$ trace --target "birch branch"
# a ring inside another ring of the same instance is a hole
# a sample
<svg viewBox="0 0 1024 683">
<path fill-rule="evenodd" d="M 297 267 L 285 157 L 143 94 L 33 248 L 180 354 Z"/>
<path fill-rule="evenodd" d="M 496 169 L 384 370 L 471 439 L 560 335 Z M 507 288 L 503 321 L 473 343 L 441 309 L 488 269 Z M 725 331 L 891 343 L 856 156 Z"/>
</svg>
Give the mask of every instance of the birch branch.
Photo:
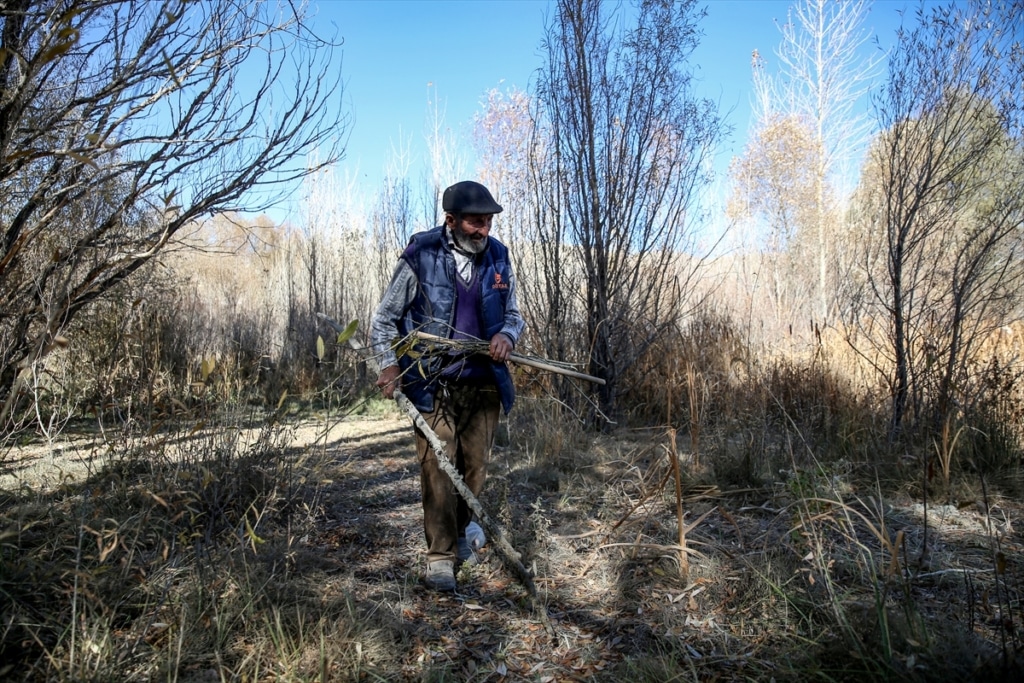
<svg viewBox="0 0 1024 683">
<path fill-rule="evenodd" d="M 513 352 L 509 355 L 509 360 L 516 363 L 562 375 L 579 379 L 602 385 L 606 384 L 604 379 L 589 375 L 542 360 L 524 356 Z M 415 336 L 428 341 L 444 344 L 451 341 L 443 337 L 417 331 Z M 473 348 L 473 352 L 480 355 L 488 355 L 488 350 L 481 348 Z"/>
</svg>

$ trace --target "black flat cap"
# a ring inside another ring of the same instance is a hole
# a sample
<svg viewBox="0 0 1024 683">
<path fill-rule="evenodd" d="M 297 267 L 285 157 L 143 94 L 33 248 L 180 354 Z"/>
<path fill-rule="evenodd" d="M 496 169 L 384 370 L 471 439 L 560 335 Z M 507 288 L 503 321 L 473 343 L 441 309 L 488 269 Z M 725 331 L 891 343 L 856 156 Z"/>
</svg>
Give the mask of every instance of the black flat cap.
<svg viewBox="0 0 1024 683">
<path fill-rule="evenodd" d="M 459 214 L 494 214 L 502 212 L 503 208 L 497 203 L 484 185 L 473 181 L 462 181 L 445 189 L 442 200 L 442 207 L 444 211 Z"/>
</svg>

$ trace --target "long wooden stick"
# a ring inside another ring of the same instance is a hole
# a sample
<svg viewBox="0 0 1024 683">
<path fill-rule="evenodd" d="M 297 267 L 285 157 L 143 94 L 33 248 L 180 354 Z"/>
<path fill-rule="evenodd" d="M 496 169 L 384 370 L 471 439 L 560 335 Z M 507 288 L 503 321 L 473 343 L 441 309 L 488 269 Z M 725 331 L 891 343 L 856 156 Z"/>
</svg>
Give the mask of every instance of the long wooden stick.
<svg viewBox="0 0 1024 683">
<path fill-rule="evenodd" d="M 522 563 L 522 556 L 509 542 L 503 528 L 488 515 L 478 500 L 465 483 L 461 475 L 447 456 L 446 446 L 431 428 L 423 416 L 402 391 L 395 389 L 394 399 L 399 407 L 410 417 L 415 425 L 424 435 L 434 452 L 439 466 L 451 480 L 457 490 L 477 517 L 478 521 L 488 534 L 489 540 L 494 542 L 499 555 L 518 577 L 530 595 L 545 627 L 549 633 L 553 633 L 544 606 L 539 604 L 537 591 L 533 579 L 533 575 Z M 340 334 L 344 327 L 322 313 L 315 314 Z M 367 354 L 365 359 L 371 370 L 379 374 L 380 369 L 375 358 Z M 357 352 L 362 352 L 366 349 L 353 338 L 348 341 Z"/>
<path fill-rule="evenodd" d="M 394 400 L 410 417 L 418 429 L 423 433 L 434 452 L 439 465 L 452 481 L 457 491 L 465 500 L 476 516 L 482 527 L 488 532 L 490 541 L 495 542 L 497 548 L 508 566 L 514 571 L 533 598 L 537 597 L 532 573 L 522 564 L 521 555 L 509 542 L 503 528 L 488 515 L 467 485 L 447 455 L 446 446 L 432 430 L 423 416 L 406 396 L 399 390 L 394 391 Z"/>
<path fill-rule="evenodd" d="M 515 353 L 509 355 L 509 360 L 516 363 L 559 374 L 583 380 L 602 385 L 606 384 L 605 380 L 600 378 L 555 365 L 525 357 Z M 431 341 L 445 342 L 450 340 L 443 337 L 421 332 L 415 332 L 415 336 Z M 478 354 L 487 355 L 487 351 L 481 349 L 473 351 Z"/>
</svg>

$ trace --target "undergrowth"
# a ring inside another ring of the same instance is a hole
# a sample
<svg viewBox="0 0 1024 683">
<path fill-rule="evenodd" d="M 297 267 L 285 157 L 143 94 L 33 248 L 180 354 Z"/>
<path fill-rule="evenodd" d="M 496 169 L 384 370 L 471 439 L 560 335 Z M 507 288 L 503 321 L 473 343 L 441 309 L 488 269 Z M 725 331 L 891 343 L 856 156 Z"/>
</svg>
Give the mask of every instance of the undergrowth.
<svg viewBox="0 0 1024 683">
<path fill-rule="evenodd" d="M 822 348 L 802 359 L 752 354 L 719 320 L 693 325 L 680 356 L 659 348 L 636 381 L 649 396 L 615 431 L 593 431 L 568 405 L 541 391 L 525 391 L 498 436 L 484 501 L 534 571 L 555 633 L 551 640 L 529 615 L 529 602 L 497 562 L 460 573 L 466 594 L 440 600 L 419 588 L 415 550 L 422 543 L 417 518 L 416 466 L 401 440 L 410 429 L 394 422 L 390 404 L 364 400 L 346 414 L 388 428 L 349 440 L 321 436 L 297 446 L 292 427 L 279 419 L 294 408 L 282 397 L 272 418 L 231 419 L 204 403 L 202 420 L 122 424 L 83 441 L 84 429 L 67 435 L 85 474 L 64 473 L 46 486 L 9 487 L 0 498 L 0 677 L 27 680 L 720 680 L 1011 680 L 1020 673 L 1022 647 L 1020 458 L 1012 400 L 977 402 L 933 438 L 889 439 L 878 400 L 844 382 L 840 357 Z M 728 342 L 714 351 L 707 344 L 717 334 Z M 327 414 L 333 404 L 327 398 L 313 410 Z"/>
<path fill-rule="evenodd" d="M 299 619 L 286 630 L 318 628 L 294 613 L 297 587 L 291 579 L 295 561 L 295 542 L 312 528 L 320 504 L 317 473 L 321 463 L 315 449 L 291 451 L 289 429 L 271 420 L 253 429 L 238 423 L 198 424 L 140 434 L 125 433 L 118 442 L 98 445 L 81 457 L 106 461 L 80 478 L 69 476 L 53 490 L 35 491 L 27 487 L 3 493 L 0 592 L 4 618 L 0 656 L 6 675 L 18 674 L 29 680 L 90 680 L 147 679 L 198 667 L 205 658 L 257 670 L 270 651 L 285 649 L 284 643 L 266 639 L 285 623 Z M 247 630 L 263 635 L 247 646 Z M 275 595 L 282 587 L 287 598 L 279 605 Z"/>
</svg>

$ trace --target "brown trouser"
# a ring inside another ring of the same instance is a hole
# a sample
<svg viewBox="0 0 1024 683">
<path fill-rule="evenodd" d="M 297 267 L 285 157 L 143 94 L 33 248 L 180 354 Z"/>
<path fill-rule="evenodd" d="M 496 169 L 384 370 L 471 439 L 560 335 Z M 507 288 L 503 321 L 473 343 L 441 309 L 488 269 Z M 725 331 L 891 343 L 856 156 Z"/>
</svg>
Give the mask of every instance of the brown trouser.
<svg viewBox="0 0 1024 683">
<path fill-rule="evenodd" d="M 453 384 L 439 390 L 435 398 L 434 411 L 422 414 L 428 425 L 446 445 L 447 457 L 454 463 L 472 494 L 478 497 L 483 487 L 486 476 L 486 466 L 499 418 L 500 402 L 497 390 L 494 386 L 469 386 Z M 457 540 L 472 519 L 472 513 L 462 496 L 458 495 L 448 475 L 439 467 L 433 450 L 421 432 L 417 429 L 416 439 L 417 453 L 421 467 L 421 488 L 428 562 L 457 559 Z"/>
</svg>

